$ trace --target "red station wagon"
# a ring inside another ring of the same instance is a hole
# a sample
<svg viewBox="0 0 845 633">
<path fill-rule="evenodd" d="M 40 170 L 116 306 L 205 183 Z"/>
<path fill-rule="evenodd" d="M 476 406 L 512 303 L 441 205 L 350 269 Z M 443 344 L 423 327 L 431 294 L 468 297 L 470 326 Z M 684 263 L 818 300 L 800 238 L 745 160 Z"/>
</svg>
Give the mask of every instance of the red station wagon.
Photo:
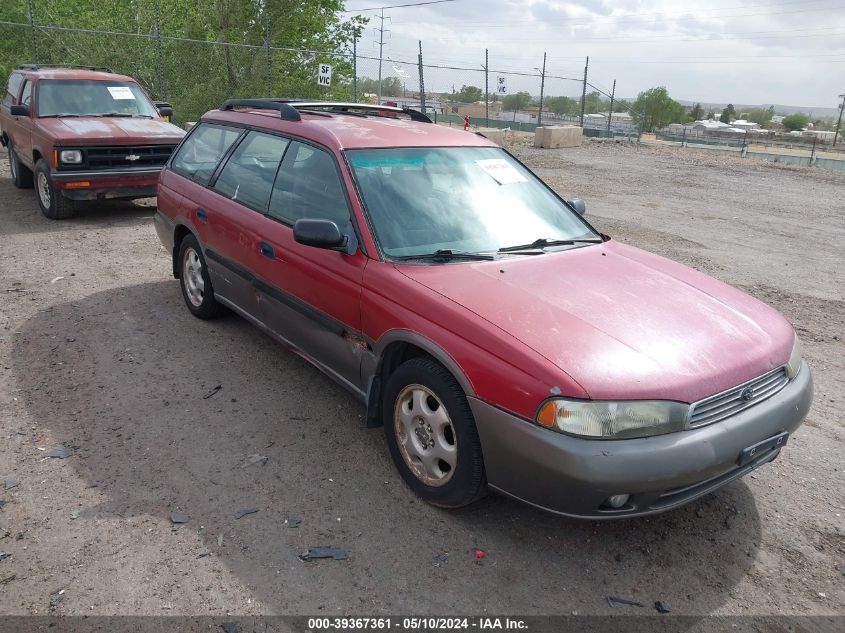
<svg viewBox="0 0 845 633">
<path fill-rule="evenodd" d="M 105 199 L 134 199 L 154 196 L 160 170 L 185 132 L 161 118 L 173 113 L 169 106 L 158 109 L 134 79 L 102 69 L 28 65 L 11 73 L 0 110 L 0 144 L 7 148 L 13 182 L 19 188 L 35 187 L 39 205 L 43 214 L 52 219 L 70 218 L 75 214 L 77 201 Z"/>
<path fill-rule="evenodd" d="M 583 201 L 565 201 L 511 155 L 481 136 L 435 125 L 418 112 L 382 106 L 239 99 L 206 114 L 184 140 L 161 174 L 155 225 L 161 240 L 170 251 L 188 310 L 205 320 L 227 307 L 284 343 L 362 399 L 370 426 L 383 425 L 392 457 L 405 482 L 426 501 L 446 508 L 466 505 L 493 489 L 554 513 L 590 518 L 628 517 L 665 511 L 699 497 L 774 459 L 809 411 L 813 383 L 792 326 L 774 309 L 738 290 L 677 263 L 614 241 L 585 221 Z"/>
</svg>

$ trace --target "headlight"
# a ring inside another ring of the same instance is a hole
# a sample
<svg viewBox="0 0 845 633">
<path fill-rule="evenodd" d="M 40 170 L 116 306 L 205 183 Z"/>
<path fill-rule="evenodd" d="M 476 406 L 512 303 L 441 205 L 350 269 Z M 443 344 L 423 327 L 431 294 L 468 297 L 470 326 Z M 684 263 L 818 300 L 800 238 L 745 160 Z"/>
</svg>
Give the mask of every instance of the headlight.
<svg viewBox="0 0 845 633">
<path fill-rule="evenodd" d="M 794 378 L 798 373 L 800 369 L 802 360 L 801 345 L 796 335 L 795 337 L 793 346 L 787 365 L 787 372 L 789 379 Z"/>
<path fill-rule="evenodd" d="M 659 435 L 682 430 L 686 425 L 689 406 L 683 403 L 668 401 L 580 401 L 560 399 L 552 399 L 543 404 L 537 413 L 536 421 L 540 426 L 568 434 L 586 438 L 603 439 L 627 439 Z"/>
<path fill-rule="evenodd" d="M 62 150 L 60 153 L 60 160 L 62 163 L 73 164 L 78 164 L 82 163 L 82 154 L 80 150 Z"/>
</svg>

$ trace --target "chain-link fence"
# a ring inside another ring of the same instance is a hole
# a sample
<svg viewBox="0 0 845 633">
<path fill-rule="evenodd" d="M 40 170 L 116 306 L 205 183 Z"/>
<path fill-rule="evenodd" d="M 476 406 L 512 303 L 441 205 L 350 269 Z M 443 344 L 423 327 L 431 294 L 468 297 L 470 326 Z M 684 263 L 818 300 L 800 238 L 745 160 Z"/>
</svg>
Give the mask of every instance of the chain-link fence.
<svg viewBox="0 0 845 633">
<path fill-rule="evenodd" d="M 611 132 L 609 113 L 612 93 L 587 82 L 586 72 L 576 64 L 547 66 L 541 53 L 535 68 L 510 69 L 485 52 L 458 65 L 426 62 L 423 43 L 416 59 L 379 58 L 358 53 L 354 44 L 347 50 L 322 51 L 277 46 L 274 30 L 284 16 L 272 19 L 268 10 L 245 16 L 216 15 L 217 5 L 209 5 L 205 28 L 196 28 L 171 4 L 157 0 L 130 0 L 105 6 L 95 0 L 4 0 L 0 16 L 0 74 L 4 79 L 14 67 L 24 64 L 102 66 L 136 78 L 154 98 L 173 103 L 177 123 L 197 119 L 202 113 L 233 97 L 281 97 L 388 103 L 423 109 L 439 122 L 462 126 L 468 116 L 472 126 L 507 127 L 531 132 L 538 124 L 573 123 L 584 126 L 586 133 Z M 319 66 L 331 65 L 331 79 L 328 85 L 318 83 Z M 255 10 L 261 3 L 236 4 L 242 11 Z M 616 101 L 615 118 L 625 108 Z M 226 29 L 228 23 L 242 26 Z"/>
</svg>

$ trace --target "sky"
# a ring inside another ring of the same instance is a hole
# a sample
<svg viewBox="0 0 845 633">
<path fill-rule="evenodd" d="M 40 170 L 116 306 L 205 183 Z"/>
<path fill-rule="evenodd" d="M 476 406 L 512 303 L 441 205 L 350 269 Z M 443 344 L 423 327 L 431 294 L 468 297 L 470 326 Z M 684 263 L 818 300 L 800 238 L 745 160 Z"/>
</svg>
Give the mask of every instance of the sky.
<svg viewBox="0 0 845 633">
<path fill-rule="evenodd" d="M 384 57 L 415 62 L 422 41 L 424 63 L 479 70 L 425 70 L 426 89 L 440 91 L 467 84 L 482 87 L 485 49 L 489 49 L 490 91 L 494 91 L 495 76 L 506 76 L 507 91 L 525 90 L 539 95 L 539 80 L 502 71 L 538 72 L 547 53 L 545 95 L 580 96 L 580 83 L 564 78 L 582 79 L 586 56 L 590 56 L 588 82 L 609 93 L 615 78 L 617 96 L 629 98 L 653 86 L 665 86 L 674 99 L 707 103 L 769 104 L 837 108 L 845 89 L 845 0 L 582 0 L 567 2 L 547 0 L 456 0 L 420 6 L 384 9 Z M 378 57 L 379 11 L 360 12 L 371 20 L 358 45 L 358 55 Z M 419 86 L 415 67 L 385 61 L 382 74 L 399 76 L 411 90 Z M 346 0 L 347 15 L 385 5 L 419 2 L 424 0 Z M 359 75 L 377 76 L 378 61 L 360 60 Z"/>
</svg>

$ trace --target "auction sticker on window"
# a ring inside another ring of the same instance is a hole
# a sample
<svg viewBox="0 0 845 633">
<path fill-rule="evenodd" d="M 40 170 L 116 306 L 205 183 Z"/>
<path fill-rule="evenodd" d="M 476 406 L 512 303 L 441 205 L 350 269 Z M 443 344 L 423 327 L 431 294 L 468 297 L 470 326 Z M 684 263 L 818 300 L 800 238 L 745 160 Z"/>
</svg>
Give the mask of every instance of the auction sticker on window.
<svg viewBox="0 0 845 633">
<path fill-rule="evenodd" d="M 125 86 L 108 86 L 107 88 L 111 95 L 113 99 L 118 100 L 134 100 L 135 97 L 130 88 Z"/>
<path fill-rule="evenodd" d="M 526 182 L 527 180 L 515 167 L 503 159 L 484 159 L 475 161 L 477 165 L 501 185 L 511 184 L 521 182 Z"/>
</svg>

